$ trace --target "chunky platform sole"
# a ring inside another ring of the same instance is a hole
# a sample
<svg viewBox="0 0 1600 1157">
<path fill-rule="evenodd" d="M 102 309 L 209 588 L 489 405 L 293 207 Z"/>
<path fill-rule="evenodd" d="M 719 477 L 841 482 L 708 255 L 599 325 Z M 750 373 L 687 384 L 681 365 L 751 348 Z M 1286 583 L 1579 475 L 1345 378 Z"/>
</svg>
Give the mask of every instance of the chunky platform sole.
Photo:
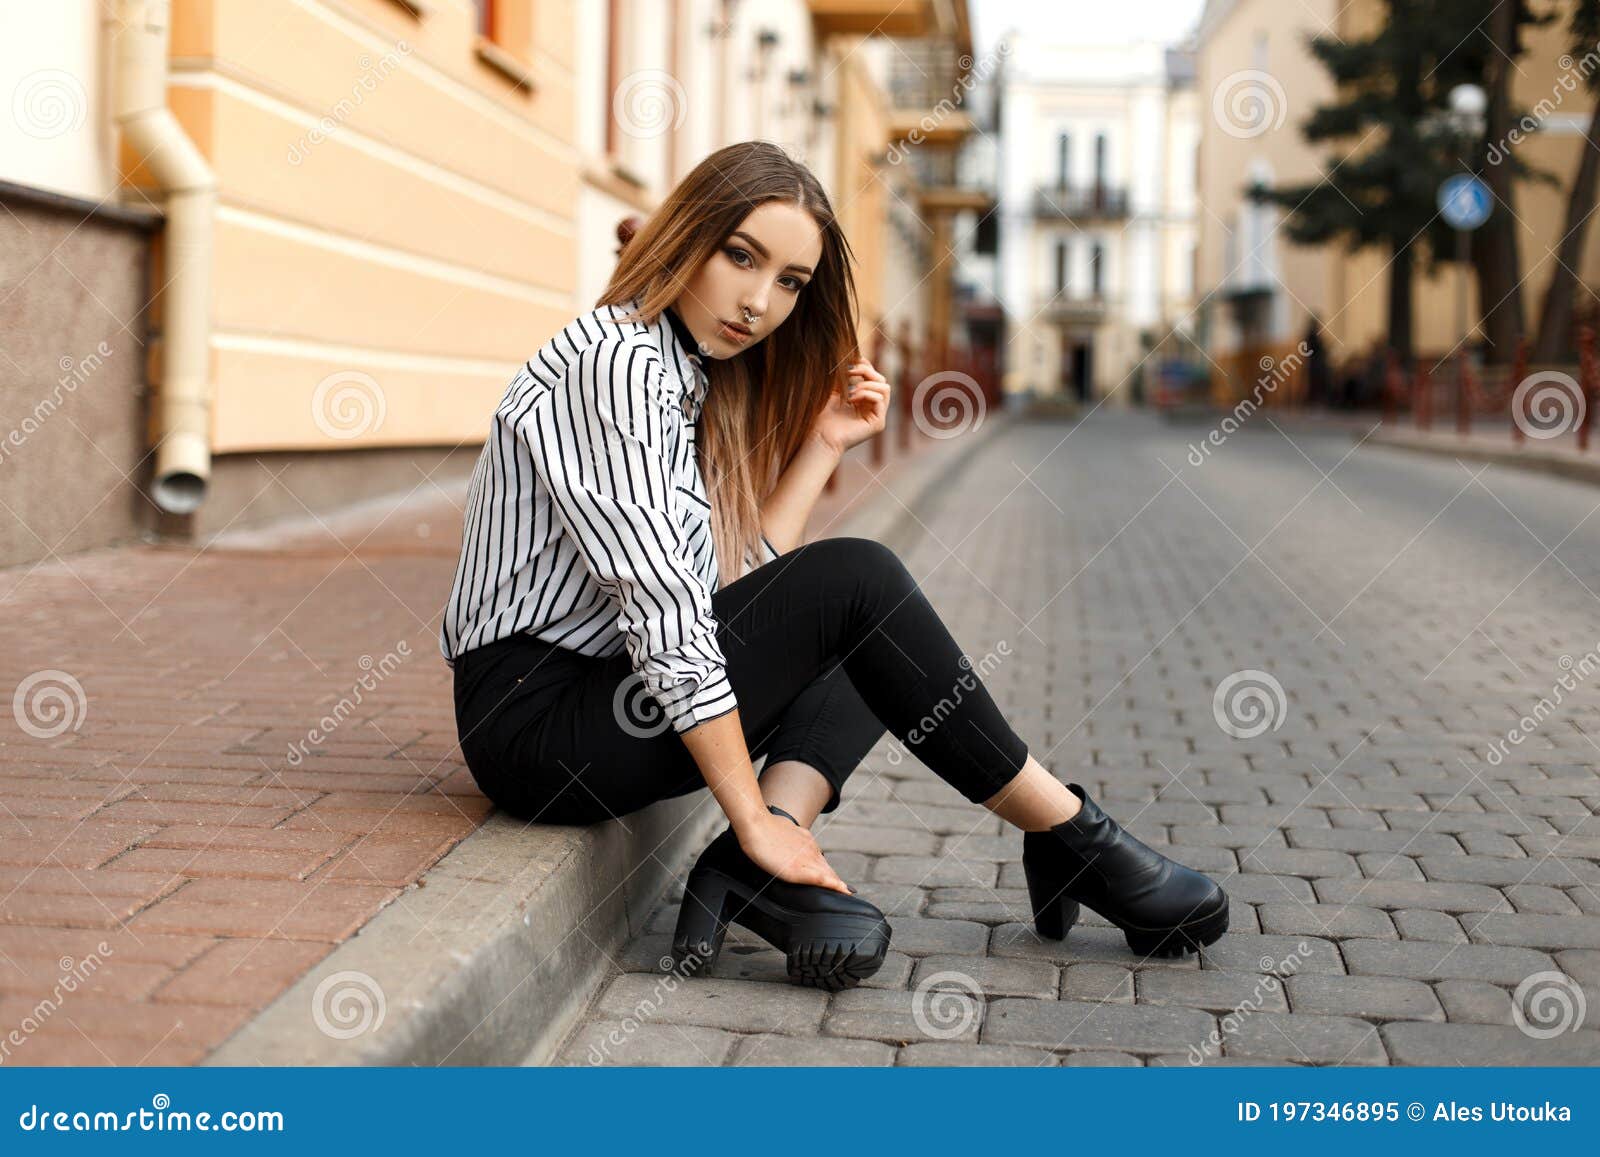
<svg viewBox="0 0 1600 1157">
<path fill-rule="evenodd" d="M 753 893 L 747 885 L 712 868 L 690 874 L 671 946 L 676 968 L 688 975 L 705 974 L 716 964 L 730 922 L 746 927 L 786 954 L 788 978 L 799 985 L 837 991 L 855 986 L 878 971 L 886 957 L 891 931 L 887 921 L 838 913 L 800 913 L 772 903 L 768 897 Z"/>
<path fill-rule="evenodd" d="M 1135 927 L 1092 907 L 1122 931 L 1131 951 L 1143 957 L 1179 957 L 1213 943 L 1227 931 L 1229 920 L 1229 905 L 1225 903 L 1218 911 L 1169 928 L 1151 929 Z M 1061 941 L 1080 916 L 1081 902 L 1060 892 L 1047 900 L 1055 890 L 1027 871 L 1024 867 L 1036 932 L 1043 938 Z"/>
</svg>

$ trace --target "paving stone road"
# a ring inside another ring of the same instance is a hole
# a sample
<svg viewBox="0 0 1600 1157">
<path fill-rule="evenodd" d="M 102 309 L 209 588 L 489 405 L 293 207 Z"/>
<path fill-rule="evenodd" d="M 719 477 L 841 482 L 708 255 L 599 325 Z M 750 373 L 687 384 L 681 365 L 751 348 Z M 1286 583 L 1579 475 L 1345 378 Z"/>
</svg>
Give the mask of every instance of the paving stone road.
<svg viewBox="0 0 1600 1157">
<path fill-rule="evenodd" d="M 1204 443 L 1210 428 L 1101 409 L 1081 424 L 1019 423 L 988 445 L 921 516 L 926 530 L 902 555 L 1036 756 L 1062 779 L 1081 781 L 1128 830 L 1223 883 L 1232 898 L 1231 931 L 1198 957 L 1140 960 L 1108 923 L 1088 910 L 1063 943 L 1038 939 L 1028 920 L 1018 832 L 966 801 L 888 738 L 853 775 L 840 808 L 815 826 L 832 865 L 889 915 L 894 935 L 886 965 L 863 987 L 834 995 L 788 985 L 779 953 L 735 926 L 713 977 L 687 980 L 662 969 L 681 892 L 674 888 L 630 945 L 556 1059 L 563 1064 L 1423 1065 L 1600 1063 L 1600 706 L 1600 488 L 1357 444 L 1349 434 L 1299 431 L 1260 414 L 1217 446 Z"/>
</svg>

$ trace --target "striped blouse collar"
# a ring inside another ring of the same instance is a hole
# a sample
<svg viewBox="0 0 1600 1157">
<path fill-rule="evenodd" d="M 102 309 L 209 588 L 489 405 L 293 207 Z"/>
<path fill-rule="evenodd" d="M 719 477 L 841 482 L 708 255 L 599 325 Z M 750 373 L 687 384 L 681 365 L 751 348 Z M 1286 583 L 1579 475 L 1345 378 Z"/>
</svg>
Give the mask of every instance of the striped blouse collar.
<svg viewBox="0 0 1600 1157">
<path fill-rule="evenodd" d="M 687 326 L 670 306 L 664 308 L 651 327 L 662 350 L 673 362 L 683 388 L 682 398 L 685 415 L 690 422 L 697 421 L 710 383 L 703 369 L 703 357 L 698 351 L 698 344 Z"/>
</svg>

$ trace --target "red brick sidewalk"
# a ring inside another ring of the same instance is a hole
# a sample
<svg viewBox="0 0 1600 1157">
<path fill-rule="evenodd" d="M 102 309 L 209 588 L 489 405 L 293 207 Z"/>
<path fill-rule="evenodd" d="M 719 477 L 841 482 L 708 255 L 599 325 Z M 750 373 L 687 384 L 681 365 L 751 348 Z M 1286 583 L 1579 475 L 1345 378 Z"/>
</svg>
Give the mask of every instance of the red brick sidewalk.
<svg viewBox="0 0 1600 1157">
<path fill-rule="evenodd" d="M 303 526 L 225 535 L 207 548 L 140 545 L 82 553 L 0 573 L 0 609 L 8 626 L 0 660 L 0 685 L 14 700 L 0 735 L 0 1064 L 196 1064 L 404 890 L 481 823 L 492 807 L 478 792 L 457 751 L 449 672 L 436 652 L 438 618 L 456 562 L 464 481 L 448 493 L 426 480 L 412 494 Z M 879 490 L 859 449 L 812 517 L 811 537 L 828 536 L 840 511 Z"/>
</svg>

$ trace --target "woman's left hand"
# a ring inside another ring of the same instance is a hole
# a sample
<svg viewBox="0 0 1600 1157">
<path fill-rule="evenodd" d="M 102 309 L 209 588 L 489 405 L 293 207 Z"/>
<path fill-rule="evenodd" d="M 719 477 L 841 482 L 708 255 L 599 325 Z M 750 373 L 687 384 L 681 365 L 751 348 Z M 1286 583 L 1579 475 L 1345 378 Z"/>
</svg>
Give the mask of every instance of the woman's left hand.
<svg viewBox="0 0 1600 1157">
<path fill-rule="evenodd" d="M 814 422 L 812 434 L 826 446 L 841 455 L 850 448 L 882 432 L 886 425 L 891 387 L 882 374 L 868 361 L 863 360 L 848 367 L 845 387 L 832 391 L 826 407 Z"/>
</svg>

